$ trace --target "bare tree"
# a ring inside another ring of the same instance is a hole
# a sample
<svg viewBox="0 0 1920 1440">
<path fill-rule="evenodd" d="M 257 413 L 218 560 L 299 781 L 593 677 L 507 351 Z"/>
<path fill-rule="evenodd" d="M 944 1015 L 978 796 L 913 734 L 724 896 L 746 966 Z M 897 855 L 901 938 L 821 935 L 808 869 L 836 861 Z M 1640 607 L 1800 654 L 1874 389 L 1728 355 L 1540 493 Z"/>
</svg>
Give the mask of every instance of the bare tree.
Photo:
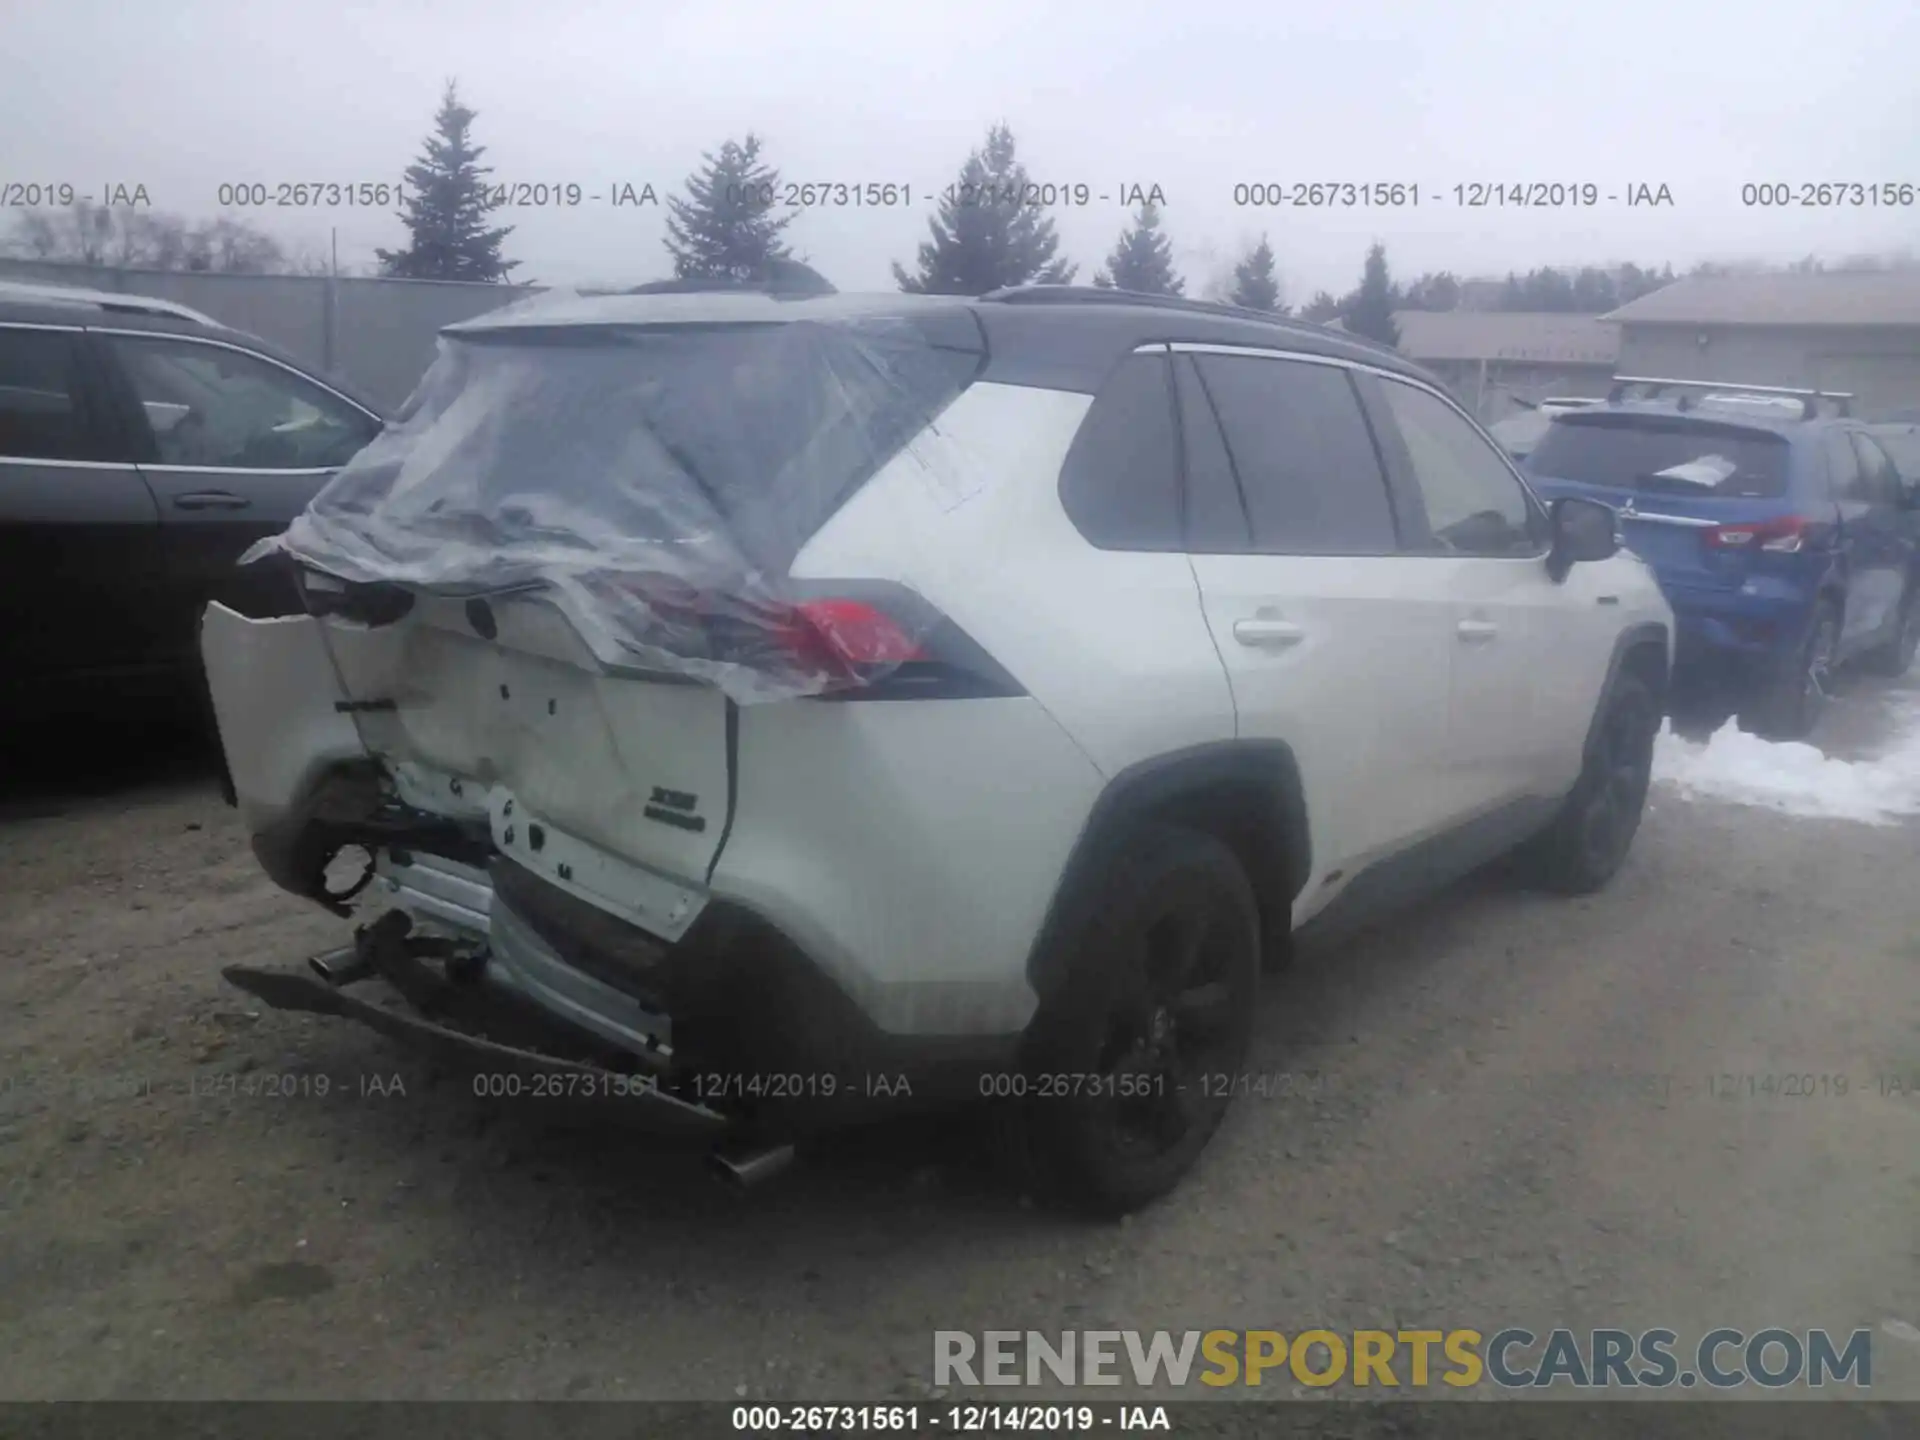
<svg viewBox="0 0 1920 1440">
<path fill-rule="evenodd" d="M 127 207 L 106 207 L 80 200 L 64 210 L 22 210 L 3 248 L 25 258 L 75 264 L 183 271 L 219 271 L 233 273 L 281 273 L 290 268 L 290 258 L 280 241 L 247 223 L 230 217 L 194 223 L 172 213 Z"/>
<path fill-rule="evenodd" d="M 7 245 L 10 250 L 31 259 L 98 265 L 108 263 L 115 230 L 112 213 L 107 209 L 81 200 L 65 210 L 23 210 L 15 217 L 14 232 Z"/>
<path fill-rule="evenodd" d="M 281 242 L 243 222 L 224 216 L 195 228 L 192 232 L 195 262 L 190 268 L 236 273 L 282 273 L 287 267 L 287 257 Z"/>
</svg>

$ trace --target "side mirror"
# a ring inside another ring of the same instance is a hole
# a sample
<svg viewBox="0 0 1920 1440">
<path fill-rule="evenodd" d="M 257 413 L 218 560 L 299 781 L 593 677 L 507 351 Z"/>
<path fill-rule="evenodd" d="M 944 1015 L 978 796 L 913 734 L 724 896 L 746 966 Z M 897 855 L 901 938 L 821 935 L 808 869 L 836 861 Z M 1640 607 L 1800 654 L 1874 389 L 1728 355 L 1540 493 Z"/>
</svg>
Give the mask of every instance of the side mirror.
<svg viewBox="0 0 1920 1440">
<path fill-rule="evenodd" d="M 1554 500 L 1550 510 L 1551 546 L 1547 560 L 1548 573 L 1556 583 L 1562 581 L 1576 562 L 1605 560 L 1616 554 L 1620 547 L 1617 516 L 1611 507 L 1597 501 L 1575 497 Z"/>
</svg>

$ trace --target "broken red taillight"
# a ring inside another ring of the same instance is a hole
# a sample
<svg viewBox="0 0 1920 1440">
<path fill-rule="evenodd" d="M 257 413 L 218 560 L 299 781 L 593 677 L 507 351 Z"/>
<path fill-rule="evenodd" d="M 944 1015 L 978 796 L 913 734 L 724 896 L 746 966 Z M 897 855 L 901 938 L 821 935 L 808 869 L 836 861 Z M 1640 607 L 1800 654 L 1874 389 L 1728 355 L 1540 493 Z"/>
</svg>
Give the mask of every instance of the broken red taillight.
<svg viewBox="0 0 1920 1440">
<path fill-rule="evenodd" d="M 711 664 L 731 664 L 804 683 L 805 691 L 844 699 L 910 693 L 928 696 L 1021 694 L 1020 687 L 978 646 L 929 604 L 902 588 L 873 582 L 848 583 L 861 594 L 835 593 L 834 582 L 805 581 L 806 589 L 826 592 L 776 600 L 699 587 L 669 575 L 622 576 L 613 585 L 646 608 L 645 624 L 637 628 L 649 644 L 668 654 Z"/>
<path fill-rule="evenodd" d="M 927 658 L 924 648 L 902 625 L 877 606 L 858 600 L 840 598 L 807 599 L 791 607 L 791 618 L 786 629 L 787 640 L 797 656 L 816 655 L 853 666 L 896 666 Z"/>
</svg>

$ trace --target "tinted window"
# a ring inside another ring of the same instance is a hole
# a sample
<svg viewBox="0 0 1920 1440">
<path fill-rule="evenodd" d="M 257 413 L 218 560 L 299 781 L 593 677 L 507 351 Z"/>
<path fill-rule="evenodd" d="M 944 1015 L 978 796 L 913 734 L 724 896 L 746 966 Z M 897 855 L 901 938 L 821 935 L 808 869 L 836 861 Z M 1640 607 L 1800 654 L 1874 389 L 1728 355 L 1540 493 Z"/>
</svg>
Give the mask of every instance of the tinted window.
<svg viewBox="0 0 1920 1440">
<path fill-rule="evenodd" d="M 1789 445 L 1781 435 L 1770 431 L 1672 416 L 1601 413 L 1557 416 L 1525 464 L 1530 474 L 1621 490 L 1698 496 L 1776 498 L 1787 493 Z"/>
<path fill-rule="evenodd" d="M 1888 506 L 1899 505 L 1901 498 L 1901 481 L 1894 465 L 1883 450 L 1864 434 L 1853 432 L 1852 439 L 1860 462 L 1862 496 L 1870 503 Z"/>
<path fill-rule="evenodd" d="M 1838 431 L 1830 431 L 1824 436 L 1823 445 L 1827 455 L 1831 493 L 1834 499 L 1859 502 L 1866 499 L 1862 489 L 1863 480 L 1859 459 L 1846 434 Z"/>
<path fill-rule="evenodd" d="M 1881 447 L 1889 453 L 1903 481 L 1910 485 L 1920 484 L 1920 426 L 1898 428 L 1890 427 L 1874 431 L 1874 437 Z"/>
<path fill-rule="evenodd" d="M 1397 540 L 1384 476 L 1361 407 L 1343 368 L 1267 358 L 1205 354 L 1193 356 L 1202 390 L 1219 425 L 1231 476 L 1245 507 L 1255 551 L 1277 554 L 1386 554 L 1396 552 Z"/>
<path fill-rule="evenodd" d="M 1166 353 L 1128 356 L 1102 388 L 1076 436 L 1063 465 L 1060 490 L 1063 505 L 1086 540 L 1102 549 L 1172 551 L 1183 549 L 1178 500 L 1178 458 Z"/>
<path fill-rule="evenodd" d="M 21 458 L 92 459 L 95 453 L 82 418 L 79 341 L 76 335 L 67 332 L 0 328 L 0 456 Z"/>
<path fill-rule="evenodd" d="M 1383 379 L 1381 389 L 1408 451 L 1414 477 L 1423 497 L 1432 534 L 1442 547 L 1456 553 L 1496 556 L 1534 553 L 1540 546 L 1533 532 L 1533 512 L 1522 486 L 1496 450 L 1460 415 L 1437 396 L 1408 384 Z"/>
<path fill-rule="evenodd" d="M 1184 439 L 1188 541 L 1194 553 L 1247 553 L 1253 549 L 1248 509 L 1212 408 L 1190 355 L 1178 355 L 1174 362 L 1181 435 Z"/>
<path fill-rule="evenodd" d="M 378 427 L 356 407 L 275 364 L 234 349 L 180 340 L 113 337 L 110 342 L 128 375 L 144 411 L 159 464 L 202 467 L 264 469 L 315 469 L 341 466 L 374 437 Z"/>
<path fill-rule="evenodd" d="M 1550 425 L 1552 416 L 1535 410 L 1506 417 L 1490 427 L 1489 434 L 1514 458 L 1524 458 L 1538 444 Z"/>
</svg>

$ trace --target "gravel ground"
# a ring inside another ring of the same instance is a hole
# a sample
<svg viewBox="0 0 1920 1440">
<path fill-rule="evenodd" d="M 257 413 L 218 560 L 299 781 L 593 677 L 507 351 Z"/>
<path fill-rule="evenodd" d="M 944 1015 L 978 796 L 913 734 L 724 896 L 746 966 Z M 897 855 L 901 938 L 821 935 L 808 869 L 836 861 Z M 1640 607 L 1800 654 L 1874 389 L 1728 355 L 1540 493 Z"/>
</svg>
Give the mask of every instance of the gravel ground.
<svg viewBox="0 0 1920 1440">
<path fill-rule="evenodd" d="M 926 1126 L 854 1137 L 743 1199 L 718 1189 L 691 1157 L 486 1103 L 384 1040 L 343 1023 L 257 1010 L 218 978 L 221 964 L 297 959 L 340 942 L 344 925 L 270 887 L 194 756 L 147 737 L 139 770 L 100 774 L 92 760 L 16 785 L 0 816 L 0 1396 L 15 1398 L 731 1398 L 875 1398 L 925 1395 L 935 1329 L 1130 1327 L 1671 1327 L 1687 1341 L 1716 1326 L 1875 1329 L 1874 1395 L 1920 1399 L 1920 909 L 1914 886 L 1920 829 L 1806 820 L 1657 794 L 1628 868 L 1606 894 L 1570 903 L 1483 877 L 1335 954 L 1307 955 L 1267 985 L 1253 1071 L 1295 1077 L 1242 1100 L 1198 1169 L 1172 1199 L 1121 1225 L 1085 1226 L 1029 1208 L 990 1178 L 965 1128 Z M 1793 1075 L 1818 1077 L 1803 1099 L 1772 1093 L 1762 1078 Z M 1870 754 L 1872 728 L 1840 716 L 1834 733 Z"/>
</svg>

